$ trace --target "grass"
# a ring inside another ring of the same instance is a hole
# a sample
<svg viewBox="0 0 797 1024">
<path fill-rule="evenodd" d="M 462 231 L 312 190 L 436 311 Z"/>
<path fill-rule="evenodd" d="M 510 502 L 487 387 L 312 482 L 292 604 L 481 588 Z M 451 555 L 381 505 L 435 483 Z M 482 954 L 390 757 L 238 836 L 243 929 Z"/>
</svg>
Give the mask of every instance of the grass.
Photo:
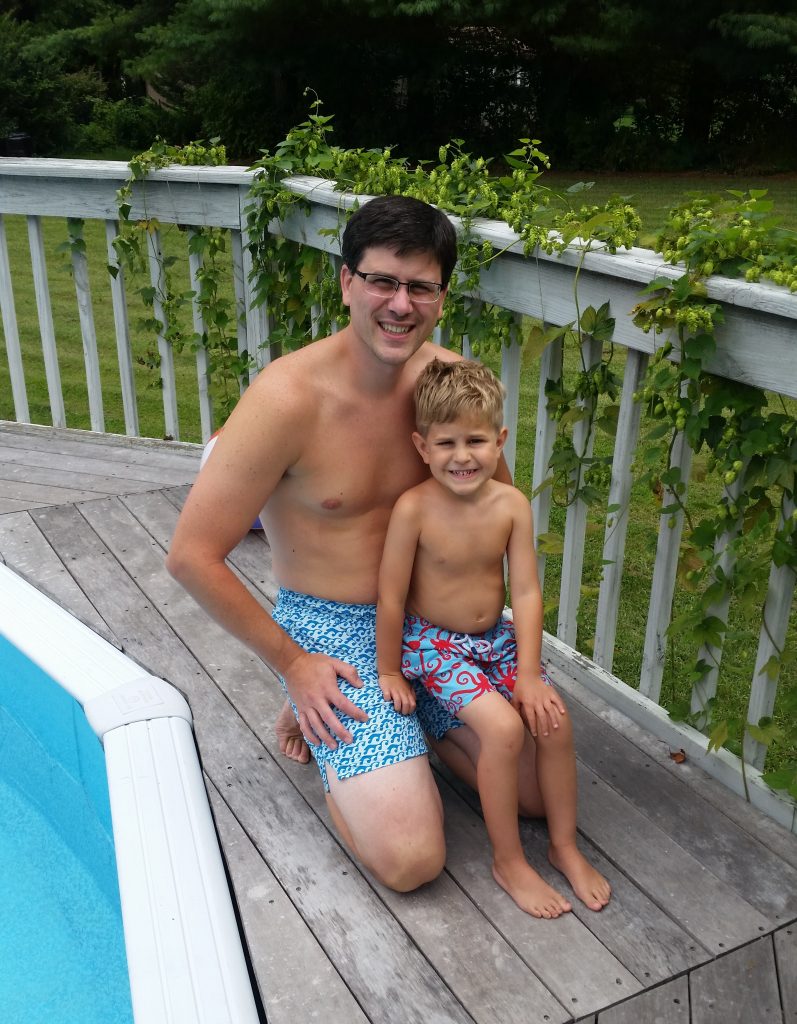
<svg viewBox="0 0 797 1024">
<path fill-rule="evenodd" d="M 656 498 L 637 485 L 632 498 L 614 666 L 615 674 L 633 685 L 639 677 L 659 516 Z M 686 190 L 767 187 L 786 226 L 797 229 L 797 179 L 782 176 L 743 181 L 713 175 L 601 175 L 584 199 L 598 204 L 614 193 L 631 196 L 643 218 L 642 242 L 650 245 L 671 203 Z M 55 252 L 67 236 L 65 222 L 49 219 L 43 222 L 50 289 L 68 426 L 84 428 L 90 427 L 80 331 L 74 288 L 67 256 Z M 16 306 L 32 421 L 51 423 L 24 217 L 5 218 Z M 87 222 L 85 228 L 108 433 L 124 433 L 113 318 L 107 278 L 103 224 Z M 745 716 L 759 627 L 756 621 L 746 621 L 732 605 L 721 674 L 719 715 Z M 164 431 L 161 393 L 156 373 L 145 365 L 154 341 L 137 323 L 149 313 L 136 291 L 150 282 L 141 274 L 126 281 L 142 436 L 163 437 Z M 602 571 L 603 509 L 590 509 L 579 615 L 578 648 L 589 654 L 594 634 L 598 587 Z M 516 476 L 518 486 L 529 492 L 537 405 L 538 365 L 529 359 L 522 374 Z M 200 434 L 194 354 L 187 347 L 175 355 L 181 439 L 199 441 Z M 662 698 L 665 706 L 688 696 L 686 676 L 696 653 L 681 639 L 675 638 L 667 658 Z M 556 612 L 551 595 L 558 594 L 561 557 L 548 556 L 546 571 L 547 630 L 556 632 Z M 164 253 L 179 257 L 175 271 L 189 287 L 184 233 L 172 229 L 164 232 Z M 708 483 L 699 480 L 700 456 L 690 488 L 690 507 L 697 513 L 718 499 Z M 6 360 L 0 358 L 0 419 L 15 419 Z M 562 189 L 579 180 L 592 180 L 591 174 L 545 174 L 545 183 Z M 773 743 L 766 768 L 774 769 L 797 757 Z M 674 614 L 685 611 L 693 597 L 682 580 L 677 587 Z M 564 509 L 553 509 L 550 532 L 564 533 Z M 611 439 L 598 434 L 595 454 L 611 454 Z M 795 685 L 795 669 L 791 666 L 782 677 L 779 693 Z M 797 610 L 790 623 L 789 649 L 796 654 Z M 566 357 L 566 370 L 576 367 L 577 354 Z M 190 333 L 190 314 L 186 308 L 184 328 Z M 779 697 L 775 718 L 784 718 Z M 625 357 L 621 350 L 617 357 L 621 365 Z"/>
</svg>

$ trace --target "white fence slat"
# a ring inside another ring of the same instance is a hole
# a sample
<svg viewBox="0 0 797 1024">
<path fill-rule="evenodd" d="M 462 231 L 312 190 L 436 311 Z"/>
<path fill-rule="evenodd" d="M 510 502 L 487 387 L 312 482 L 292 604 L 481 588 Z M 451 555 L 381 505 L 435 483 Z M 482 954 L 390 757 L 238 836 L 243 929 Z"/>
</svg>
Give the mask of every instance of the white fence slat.
<svg viewBox="0 0 797 1024">
<path fill-rule="evenodd" d="M 519 404 L 520 390 L 520 369 L 522 350 L 518 321 L 514 334 L 514 338 L 511 345 L 502 349 L 501 380 L 506 392 L 504 403 L 504 422 L 508 429 L 508 435 L 503 453 L 510 471 L 514 477 L 516 461 Z"/>
<path fill-rule="evenodd" d="M 575 647 L 577 636 L 577 615 L 581 594 L 581 584 L 586 535 L 588 507 L 579 497 L 567 506 L 557 631 L 558 638 Z M 591 455 L 594 443 L 594 428 L 589 418 L 575 423 L 573 430 L 573 445 L 577 454 L 588 459 Z M 588 370 L 601 359 L 602 343 L 588 336 L 582 343 L 582 356 L 584 367 Z M 579 400 L 579 405 L 592 413 L 594 406 L 594 399 Z M 580 484 L 584 470 L 580 466 L 577 479 L 573 479 L 571 486 L 575 490 Z"/>
<path fill-rule="evenodd" d="M 769 585 L 763 611 L 764 620 L 760 634 L 746 721 L 756 726 L 761 718 L 772 715 L 778 687 L 778 675 L 771 679 L 764 671 L 764 667 L 772 656 L 776 656 L 784 649 L 795 586 L 795 572 L 787 565 L 777 566 L 773 563 L 770 570 Z M 744 755 L 746 760 L 759 770 L 763 768 L 767 748 L 746 734 L 744 740 Z M 795 506 L 793 500 L 783 499 L 783 518 L 788 518 L 793 514 Z"/>
<path fill-rule="evenodd" d="M 140 432 L 133 365 L 131 337 L 129 327 L 123 268 L 120 264 L 113 244 L 119 232 L 119 225 L 117 221 L 109 219 L 105 221 L 105 229 L 109 275 L 114 320 L 117 351 L 126 435 L 138 436 Z M 116 273 L 110 273 L 112 267 Z"/>
<path fill-rule="evenodd" d="M 38 318 L 53 426 L 64 427 L 66 422 L 52 311 L 50 299 L 41 217 L 28 216 L 27 223 Z"/>
<path fill-rule="evenodd" d="M 708 701 L 716 695 L 723 648 L 708 644 L 702 644 L 698 652 L 697 658 L 710 666 L 708 672 L 693 685 L 690 710 L 696 716 L 695 723 L 702 729 L 710 720 L 706 710 Z M 725 531 L 715 539 L 714 553 L 718 558 L 719 570 L 726 579 L 732 574 L 735 563 L 735 558 L 730 546 L 739 534 L 742 525 L 736 522 L 730 529 Z M 730 604 L 730 593 L 728 592 L 706 610 L 706 616 L 715 617 L 727 625 L 727 620 Z M 744 468 L 732 485 L 725 487 L 726 494 L 730 502 L 735 501 L 740 494 L 744 478 Z"/>
<path fill-rule="evenodd" d="M 561 381 L 563 360 L 563 340 L 559 338 L 546 346 L 541 357 L 532 480 L 532 494 L 536 491 L 549 475 L 548 463 L 553 452 L 557 429 L 557 422 L 549 415 L 545 390 L 547 381 L 556 382 Z M 552 501 L 551 486 L 544 488 L 531 499 L 531 503 L 535 538 L 548 532 L 550 523 L 550 512 Z M 537 547 L 537 562 L 540 587 L 544 590 L 546 556 Z"/>
<path fill-rule="evenodd" d="M 480 316 L 483 308 L 483 303 L 479 300 L 475 298 L 467 298 L 464 300 L 469 320 L 475 320 Z M 467 359 L 474 359 L 470 337 L 467 333 L 462 335 L 462 356 Z"/>
<path fill-rule="evenodd" d="M 178 415 L 174 355 L 171 343 L 166 336 L 165 319 L 163 300 L 165 285 L 163 270 L 163 257 L 160 241 L 160 233 L 158 229 L 151 229 L 147 234 L 148 258 L 151 284 L 154 290 L 153 307 L 153 316 L 161 322 L 158 332 L 158 347 L 160 359 L 160 373 L 164 414 L 165 435 L 168 439 L 179 440 L 179 419 Z"/>
<path fill-rule="evenodd" d="M 607 513 L 603 552 L 604 563 L 600 585 L 594 642 L 593 659 L 600 666 L 611 672 L 613 662 L 628 523 L 628 515 L 633 478 L 632 466 L 638 439 L 641 416 L 641 403 L 634 401 L 633 395 L 639 388 L 647 368 L 648 358 L 646 354 L 633 350 L 628 352 L 623 382 L 608 498 L 609 507 L 617 510 Z"/>
<path fill-rule="evenodd" d="M 683 512 L 679 511 L 660 517 L 658 537 L 640 678 L 640 692 L 654 701 L 659 701 L 666 655 L 666 633 L 671 617 L 673 597 L 680 553 L 680 544 L 684 519 Z M 680 467 L 682 480 L 686 486 L 681 498 L 685 503 L 692 458 L 692 450 L 681 431 L 676 440 L 672 451 L 671 465 Z M 665 507 L 675 502 L 674 493 L 666 486 L 663 491 L 662 502 Z"/>
<path fill-rule="evenodd" d="M 20 342 L 14 302 L 13 290 L 4 219 L 0 212 L 0 312 L 2 316 L 3 329 L 14 405 L 15 418 L 17 422 L 28 423 L 30 419 Z"/>
<path fill-rule="evenodd" d="M 199 277 L 203 262 L 200 254 L 189 251 L 189 268 L 191 287 L 194 293 L 192 300 L 192 313 L 194 330 L 198 337 L 196 353 L 197 378 L 202 442 L 207 443 L 213 431 L 213 415 L 209 384 L 208 365 L 208 352 L 201 340 L 206 337 L 206 326 L 199 300 L 200 284 Z M 197 229 L 190 229 L 189 239 L 193 238 Z"/>
<path fill-rule="evenodd" d="M 444 348 L 450 348 L 451 344 L 451 330 L 450 325 L 442 326 L 439 323 L 435 328 L 433 333 L 432 340 L 437 344 Z"/>
<path fill-rule="evenodd" d="M 249 248 L 250 238 L 245 212 L 248 205 L 247 188 L 243 187 L 239 191 L 239 199 L 242 212 L 241 220 L 242 230 L 242 260 L 246 318 L 247 352 L 250 359 L 249 382 L 253 381 L 259 370 L 270 362 L 271 356 L 270 338 L 271 334 L 271 319 L 268 314 L 265 303 L 253 308 L 253 294 L 251 286 L 251 279 L 253 264 L 251 252 Z M 241 385 L 242 393 L 246 386 L 246 383 L 242 378 Z"/>
<path fill-rule="evenodd" d="M 91 426 L 92 430 L 103 433 L 105 429 L 102 388 L 96 332 L 92 306 L 88 263 L 85 253 L 73 247 L 71 255 L 85 365 Z M 75 240 L 82 239 L 82 229 L 73 228 Z"/>
<path fill-rule="evenodd" d="M 237 338 L 237 348 L 239 356 L 248 351 L 248 329 L 247 302 L 248 292 L 242 231 L 238 230 L 231 230 L 231 237 L 233 280 L 235 299 Z M 244 390 L 242 383 L 240 391 Z"/>
</svg>

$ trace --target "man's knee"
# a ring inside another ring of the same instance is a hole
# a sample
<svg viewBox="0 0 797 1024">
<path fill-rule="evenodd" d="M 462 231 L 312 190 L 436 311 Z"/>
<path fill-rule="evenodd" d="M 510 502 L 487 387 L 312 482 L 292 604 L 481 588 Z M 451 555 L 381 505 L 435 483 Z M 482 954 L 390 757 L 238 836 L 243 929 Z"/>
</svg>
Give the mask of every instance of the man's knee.
<svg viewBox="0 0 797 1024">
<path fill-rule="evenodd" d="M 445 862 L 445 844 L 442 830 L 438 833 L 425 836 L 407 836 L 382 844 L 380 849 L 371 850 L 370 862 L 365 865 L 383 885 L 397 892 L 409 892 L 435 879 L 442 872 Z"/>
</svg>

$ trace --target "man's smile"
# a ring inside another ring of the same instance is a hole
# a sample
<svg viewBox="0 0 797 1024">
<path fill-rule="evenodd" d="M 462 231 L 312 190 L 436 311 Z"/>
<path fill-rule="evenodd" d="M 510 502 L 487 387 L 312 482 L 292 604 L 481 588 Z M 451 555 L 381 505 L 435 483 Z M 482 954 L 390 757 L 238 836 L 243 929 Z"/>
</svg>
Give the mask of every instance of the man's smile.
<svg viewBox="0 0 797 1024">
<path fill-rule="evenodd" d="M 385 332 L 401 336 L 407 334 L 411 329 L 411 325 L 399 325 L 380 321 L 379 325 Z"/>
</svg>

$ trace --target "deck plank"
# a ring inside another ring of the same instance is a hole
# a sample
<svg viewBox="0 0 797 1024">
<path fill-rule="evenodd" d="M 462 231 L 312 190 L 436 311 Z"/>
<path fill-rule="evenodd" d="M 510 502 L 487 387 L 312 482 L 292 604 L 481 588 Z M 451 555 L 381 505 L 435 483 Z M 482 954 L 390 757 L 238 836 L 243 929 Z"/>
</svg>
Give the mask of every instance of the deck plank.
<svg viewBox="0 0 797 1024">
<path fill-rule="evenodd" d="M 0 516 L 0 558 L 12 569 L 98 634 L 119 649 L 120 643 L 44 537 L 27 511 Z"/>
<path fill-rule="evenodd" d="M 279 767 L 133 580 L 136 575 L 143 586 L 163 585 L 168 599 L 176 586 L 162 569 L 162 552 L 130 518 L 126 541 L 134 570 L 129 577 L 77 509 L 68 508 L 48 517 L 45 532 L 56 550 L 74 557 L 74 573 L 117 633 L 125 633 L 126 651 L 149 670 L 164 676 L 186 694 L 195 713 L 195 729 L 205 771 L 264 856 L 279 883 L 301 913 L 368 1017 L 390 1024 L 420 1021 L 442 1024 L 472 1021 L 454 995 L 432 968 L 299 795 Z"/>
<path fill-rule="evenodd" d="M 605 1010 L 598 1014 L 597 1024 L 690 1024 L 688 979 L 684 976 L 642 993 L 619 1005 Z"/>
<path fill-rule="evenodd" d="M 797 1020 L 797 921 L 790 926 L 783 928 L 774 934 L 774 944 L 777 970 L 784 1017 L 787 1024 L 794 1024 Z"/>
<path fill-rule="evenodd" d="M 161 467 L 126 457 L 128 452 L 122 452 L 121 458 L 86 458 L 81 456 L 40 450 L 21 449 L 0 444 L 0 464 L 6 474 L 11 466 L 21 466 L 27 471 L 38 469 L 45 473 L 69 475 L 76 474 L 104 479 L 116 479 L 120 477 L 131 480 L 134 484 L 147 483 L 156 486 L 175 484 L 178 473 L 170 467 Z M 186 481 L 193 479 L 196 474 L 196 467 L 189 467 L 179 474 Z"/>
<path fill-rule="evenodd" d="M 622 862 L 624 870 L 648 895 L 701 944 L 716 954 L 756 937 L 773 926 L 770 921 L 678 844 L 673 837 L 680 832 L 674 821 L 671 828 L 662 828 L 652 822 L 585 765 L 578 763 L 579 792 L 590 794 L 590 798 L 581 801 L 579 809 L 580 827 L 611 861 Z"/>
<path fill-rule="evenodd" d="M 797 1019 L 797 842 L 690 764 L 675 767 L 661 744 L 592 694 L 576 693 L 572 681 L 559 679 L 575 725 L 581 796 L 579 824 L 585 855 L 613 882 L 614 900 L 598 915 L 578 906 L 556 922 L 536 921 L 518 910 L 489 874 L 489 846 L 476 796 L 437 766 L 444 801 L 449 855 L 446 871 L 436 882 L 408 896 L 387 891 L 351 860 L 334 832 L 316 770 L 280 758 L 272 723 L 285 698 L 270 669 L 206 615 L 166 572 L 163 558 L 198 464 L 199 448 L 184 453 L 165 447 L 152 462 L 135 442 L 56 431 L 51 445 L 43 428 L 13 430 L 11 442 L 0 423 L 0 558 L 150 670 L 167 678 L 189 697 L 216 819 L 269 1020 L 301 1023 L 327 1017 L 356 1022 L 433 1022 L 582 1024 L 687 1024 L 687 975 L 694 1023 Z M 269 546 L 260 532 L 249 533 L 228 560 L 263 607 L 270 610 L 277 591 Z M 523 822 L 520 829 L 528 858 L 545 878 L 569 892 L 546 858 L 547 832 L 543 824 Z M 108 492 L 84 491 L 75 464 L 80 463 Z M 17 482 L 23 511 L 6 511 L 17 500 L 3 490 L 3 474 Z M 37 494 L 70 503 L 30 508 Z"/>
<path fill-rule="evenodd" d="M 475 1021 L 514 1023 L 521 1008 L 534 1007 L 532 1021 L 567 1021 L 570 1017 L 488 921 L 484 920 L 461 889 L 448 879 L 436 886 L 434 893 L 407 900 L 379 887 L 379 895 L 444 979 L 457 984 L 457 995 Z M 122 546 L 134 555 L 126 564 L 145 591 L 160 607 L 167 607 L 170 624 L 180 637 L 192 637 L 192 650 L 238 708 L 270 753 L 279 759 L 278 747 L 272 733 L 272 722 L 284 699 L 270 671 L 242 645 L 236 643 L 231 658 L 219 665 L 219 652 L 225 649 L 224 633 L 176 584 L 165 576 L 160 562 L 148 571 L 142 563 L 148 559 L 146 544 L 129 545 L 129 532 L 136 527 L 126 522 L 121 500 L 109 499 L 81 505 L 82 512 L 115 553 L 122 554 Z M 321 782 L 313 767 L 300 770 L 298 787 L 307 803 L 315 809 L 330 831 Z M 154 521 L 161 532 L 168 526 L 168 517 L 157 494 L 132 502 L 141 517 Z M 459 947 L 463 929 L 454 927 L 455 922 L 468 923 L 468 934 L 478 937 L 470 953 Z M 144 516 L 143 505 L 158 509 L 154 516 Z M 447 893 L 444 916 L 439 905 L 442 892 Z M 253 538 L 261 551 L 267 546 L 261 540 Z M 469 965 L 463 982 L 463 962 Z M 490 949 L 490 958 L 484 958 L 484 949 Z M 505 983 L 496 985 L 496 976 Z M 287 771 L 293 766 L 284 762 Z"/>
<path fill-rule="evenodd" d="M 782 1024 L 783 1019 L 779 995 L 772 937 L 766 936 L 693 971 L 689 979 L 692 1024 L 728 1024 L 732 1022 L 748 1022 Z"/>
<path fill-rule="evenodd" d="M 723 783 L 707 774 L 703 769 L 689 761 L 677 763 L 671 758 L 668 746 L 620 711 L 563 673 L 556 666 L 548 665 L 548 672 L 555 684 L 567 695 L 575 698 L 615 732 L 633 744 L 662 770 L 679 781 L 691 795 L 684 798 L 689 801 L 696 794 L 729 819 L 735 827 L 764 846 L 781 860 L 797 869 L 797 837 L 754 806 L 727 788 Z"/>
<path fill-rule="evenodd" d="M 597 717 L 571 700 L 577 750 L 581 759 L 656 825 L 667 829 L 673 820 L 679 820 L 677 843 L 774 922 L 789 920 L 797 915 L 797 871 L 752 837 L 741 831 L 717 808 L 704 799 L 695 796 L 676 778 L 662 769 Z"/>
<path fill-rule="evenodd" d="M 587 858 L 612 884 L 612 900 L 600 913 L 591 912 L 570 891 L 565 879 L 547 860 L 548 831 L 542 822 L 521 821 L 520 828 L 522 842 L 529 861 L 548 883 L 571 897 L 574 908 L 573 912 L 639 981 L 648 986 L 667 979 L 711 958 L 711 954 L 643 893 L 619 866 L 604 858 L 581 829 L 580 847 Z M 471 791 L 438 762 L 435 767 L 449 785 L 474 807 L 479 805 L 478 795 Z M 589 799 L 583 793 L 580 799 Z"/>
<path fill-rule="evenodd" d="M 254 971 L 269 1024 L 294 1024 L 298 1021 L 307 1022 L 338 1020 L 353 1024 L 368 1024 L 367 1019 L 305 922 L 276 880 L 253 843 L 246 835 L 212 782 L 206 780 L 212 807 L 240 912 Z"/>
</svg>

